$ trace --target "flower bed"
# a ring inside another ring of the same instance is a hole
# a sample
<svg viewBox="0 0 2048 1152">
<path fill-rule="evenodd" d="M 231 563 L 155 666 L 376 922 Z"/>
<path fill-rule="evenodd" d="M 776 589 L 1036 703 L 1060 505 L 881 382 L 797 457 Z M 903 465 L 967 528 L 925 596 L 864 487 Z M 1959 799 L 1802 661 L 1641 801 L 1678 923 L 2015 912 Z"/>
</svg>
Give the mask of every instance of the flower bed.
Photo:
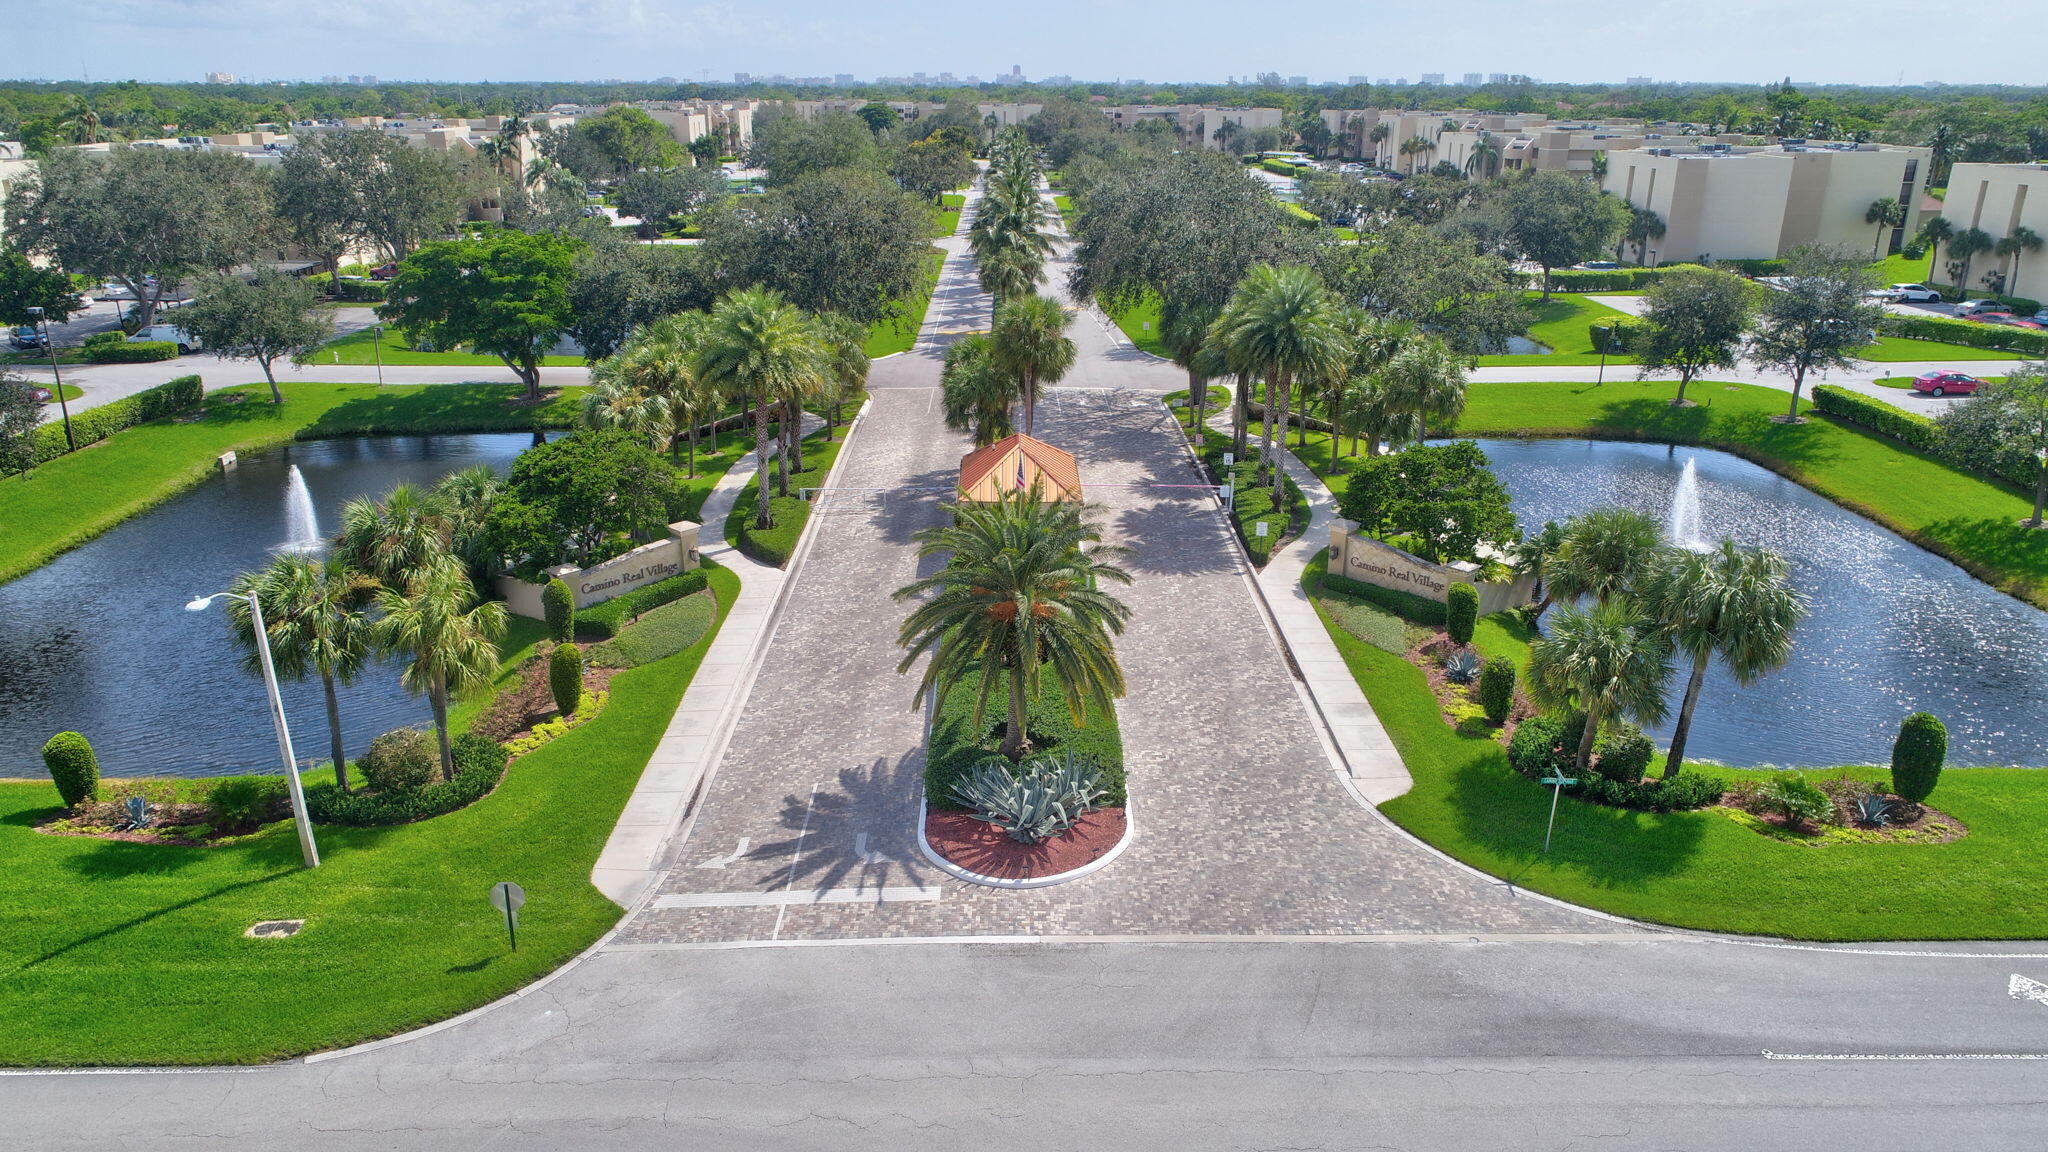
<svg viewBox="0 0 2048 1152">
<path fill-rule="evenodd" d="M 938 855 L 968 871 L 992 880 L 1020 880 L 1053 876 L 1078 869 L 1113 852 L 1129 828 L 1124 808 L 1100 808 L 1084 815 L 1067 833 L 1033 845 L 1019 842 L 1000 829 L 965 812 L 936 810 L 928 812 L 925 824 L 925 840 Z"/>
</svg>

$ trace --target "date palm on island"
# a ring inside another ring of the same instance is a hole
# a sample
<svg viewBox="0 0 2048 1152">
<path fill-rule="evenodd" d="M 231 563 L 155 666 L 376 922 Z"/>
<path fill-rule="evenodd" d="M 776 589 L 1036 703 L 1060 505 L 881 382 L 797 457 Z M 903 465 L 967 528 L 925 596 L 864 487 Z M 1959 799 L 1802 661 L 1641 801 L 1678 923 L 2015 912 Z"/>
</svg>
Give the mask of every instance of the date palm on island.
<svg viewBox="0 0 2048 1152">
<path fill-rule="evenodd" d="M 1047 670 L 1058 681 L 1077 724 L 1086 714 L 1106 712 L 1126 688 L 1113 643 L 1131 613 L 1127 604 L 1100 589 L 1104 582 L 1130 583 L 1130 573 L 1110 562 L 1122 549 L 1100 545 L 1100 531 L 1072 504 L 1043 502 L 1033 493 L 1012 493 L 995 502 L 958 504 L 952 523 L 927 528 L 919 534 L 920 556 L 947 555 L 945 568 L 894 593 L 898 601 L 926 596 L 903 624 L 898 642 L 908 650 L 898 670 L 907 673 L 921 657 L 930 656 L 916 694 L 918 703 L 943 698 L 958 685 L 971 684 L 975 693 L 972 723 L 982 725 L 992 696 L 1007 693 L 1007 719 L 1000 751 L 1014 763 L 1031 751 L 1025 716 Z"/>
</svg>

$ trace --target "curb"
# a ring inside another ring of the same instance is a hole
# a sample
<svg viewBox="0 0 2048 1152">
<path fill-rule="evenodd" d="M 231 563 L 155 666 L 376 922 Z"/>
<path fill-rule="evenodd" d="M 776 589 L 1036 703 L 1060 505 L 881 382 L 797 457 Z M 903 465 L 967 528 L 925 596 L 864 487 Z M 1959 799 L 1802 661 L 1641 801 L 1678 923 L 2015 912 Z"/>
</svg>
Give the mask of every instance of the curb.
<svg viewBox="0 0 2048 1152">
<path fill-rule="evenodd" d="M 1074 869 L 1044 877 L 998 878 L 974 872 L 946 859 L 931 846 L 926 831 L 928 800 L 921 796 L 918 824 L 918 846 L 926 860 L 956 879 L 992 888 L 1007 890 L 1025 890 L 1048 887 L 1084 878 L 1106 867 L 1121 855 L 1134 838 L 1136 829 L 1131 804 L 1128 797 L 1124 808 L 1126 825 L 1123 837 L 1105 854 Z"/>
</svg>

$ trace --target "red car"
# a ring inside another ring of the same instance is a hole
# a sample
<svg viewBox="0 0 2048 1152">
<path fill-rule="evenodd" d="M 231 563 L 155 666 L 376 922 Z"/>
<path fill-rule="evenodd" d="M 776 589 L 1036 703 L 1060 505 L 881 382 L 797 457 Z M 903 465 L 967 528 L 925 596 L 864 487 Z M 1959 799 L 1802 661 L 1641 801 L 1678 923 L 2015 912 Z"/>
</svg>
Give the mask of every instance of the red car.
<svg viewBox="0 0 2048 1152">
<path fill-rule="evenodd" d="M 386 281 L 392 279 L 397 274 L 398 266 L 395 262 L 381 265 L 370 271 L 370 278 L 376 281 Z"/>
<path fill-rule="evenodd" d="M 1937 397 L 1952 394 L 1966 395 L 1976 392 L 1982 383 L 1976 378 L 1954 370 L 1928 371 L 1913 379 L 1914 392 L 1929 394 Z"/>
</svg>

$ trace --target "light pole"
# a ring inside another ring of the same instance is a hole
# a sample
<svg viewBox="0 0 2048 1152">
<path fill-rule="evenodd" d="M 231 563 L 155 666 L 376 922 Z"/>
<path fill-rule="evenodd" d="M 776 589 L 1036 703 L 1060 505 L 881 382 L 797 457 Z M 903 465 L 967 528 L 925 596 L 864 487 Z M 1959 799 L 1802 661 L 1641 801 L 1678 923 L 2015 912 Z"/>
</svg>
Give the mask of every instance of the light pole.
<svg viewBox="0 0 2048 1152">
<path fill-rule="evenodd" d="M 222 592 L 207 596 L 196 597 L 185 606 L 187 611 L 203 611 L 216 600 L 226 597 L 246 600 L 251 610 L 253 627 L 257 637 L 257 649 L 266 686 L 270 711 L 287 778 L 290 797 L 304 864 L 308 868 L 317 867 L 320 863 L 277 681 L 259 597 L 253 592 L 247 594 Z"/>
<path fill-rule="evenodd" d="M 45 309 L 39 306 L 29 306 L 26 311 L 33 321 L 39 324 L 52 365 L 54 381 L 54 391 L 59 402 L 67 443 L 67 451 L 76 451 L 76 445 L 68 415 L 68 404 L 65 398 L 58 359 L 49 330 Z"/>
<path fill-rule="evenodd" d="M 374 337 L 373 346 L 376 362 L 379 387 L 383 386 L 384 382 L 381 359 L 381 345 L 384 332 L 383 325 L 373 325 Z"/>
</svg>

